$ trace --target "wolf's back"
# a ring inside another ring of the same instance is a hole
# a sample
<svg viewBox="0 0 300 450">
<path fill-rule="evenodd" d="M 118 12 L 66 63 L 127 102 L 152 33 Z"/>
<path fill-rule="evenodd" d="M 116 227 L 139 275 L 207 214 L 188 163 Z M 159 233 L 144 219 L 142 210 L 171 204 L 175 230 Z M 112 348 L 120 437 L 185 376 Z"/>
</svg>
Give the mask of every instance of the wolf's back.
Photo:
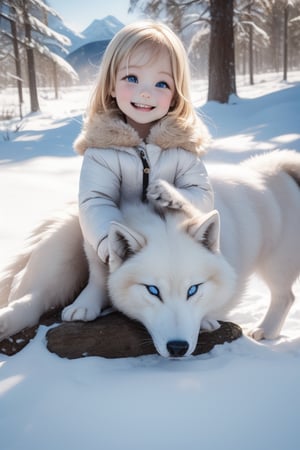
<svg viewBox="0 0 300 450">
<path fill-rule="evenodd" d="M 255 156 L 243 162 L 242 165 L 250 168 L 255 170 L 260 173 L 266 174 L 268 176 L 277 175 L 281 172 L 287 173 L 297 184 L 300 188 L 300 153 L 292 150 L 278 150 L 274 151 Z"/>
</svg>

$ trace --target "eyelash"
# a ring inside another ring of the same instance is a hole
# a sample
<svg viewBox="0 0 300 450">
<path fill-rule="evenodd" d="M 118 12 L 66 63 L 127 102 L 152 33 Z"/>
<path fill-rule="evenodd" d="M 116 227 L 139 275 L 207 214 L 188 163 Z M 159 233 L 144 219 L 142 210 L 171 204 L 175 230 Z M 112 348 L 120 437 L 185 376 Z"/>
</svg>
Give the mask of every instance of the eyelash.
<svg viewBox="0 0 300 450">
<path fill-rule="evenodd" d="M 132 82 L 136 83 L 138 82 L 138 78 L 134 75 L 128 75 L 124 77 L 123 80 L 127 80 L 128 82 Z M 134 79 L 134 81 L 132 80 L 129 79 Z"/>
<path fill-rule="evenodd" d="M 138 78 L 134 75 L 126 75 L 123 79 L 123 80 L 127 80 L 130 83 L 138 83 Z M 160 81 L 156 83 L 155 86 L 156 87 L 164 89 L 170 89 L 170 88 L 167 82 L 163 81 Z"/>
<path fill-rule="evenodd" d="M 170 89 L 169 85 L 164 81 L 160 81 L 156 83 L 156 87 L 158 87 L 166 89 Z M 163 86 L 157 86 L 160 84 L 165 85 Z"/>
</svg>

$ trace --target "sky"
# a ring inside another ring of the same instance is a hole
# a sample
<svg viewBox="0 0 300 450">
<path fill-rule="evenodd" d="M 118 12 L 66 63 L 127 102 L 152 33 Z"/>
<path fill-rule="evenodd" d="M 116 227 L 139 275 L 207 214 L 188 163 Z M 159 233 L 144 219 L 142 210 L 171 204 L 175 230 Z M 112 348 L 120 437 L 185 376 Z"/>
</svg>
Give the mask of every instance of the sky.
<svg viewBox="0 0 300 450">
<path fill-rule="evenodd" d="M 127 12 L 129 8 L 130 0 L 108 0 L 103 1 L 95 0 L 89 0 L 84 3 L 80 0 L 64 0 L 63 2 L 60 0 L 49 0 L 49 4 L 60 14 L 66 24 L 75 31 L 80 32 L 87 28 L 94 19 L 101 19 L 111 14 L 125 24 L 133 20 L 134 17 L 131 13 L 129 16 Z"/>
</svg>

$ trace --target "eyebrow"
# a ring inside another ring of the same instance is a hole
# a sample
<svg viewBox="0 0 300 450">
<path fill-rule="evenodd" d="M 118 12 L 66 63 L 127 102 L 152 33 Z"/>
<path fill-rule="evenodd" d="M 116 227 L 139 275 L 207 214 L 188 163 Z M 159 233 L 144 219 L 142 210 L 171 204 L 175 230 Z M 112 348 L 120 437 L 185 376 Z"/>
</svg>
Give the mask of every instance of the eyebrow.
<svg viewBox="0 0 300 450">
<path fill-rule="evenodd" d="M 160 71 L 159 74 L 162 74 L 167 75 L 173 79 L 173 75 L 171 73 L 163 71 Z"/>
<path fill-rule="evenodd" d="M 140 65 L 130 65 L 128 66 L 124 66 L 119 69 L 121 71 L 126 71 L 128 72 L 130 70 L 138 69 L 144 66 Z M 173 79 L 173 75 L 169 72 L 163 71 L 159 71 L 158 74 L 166 75 Z"/>
</svg>

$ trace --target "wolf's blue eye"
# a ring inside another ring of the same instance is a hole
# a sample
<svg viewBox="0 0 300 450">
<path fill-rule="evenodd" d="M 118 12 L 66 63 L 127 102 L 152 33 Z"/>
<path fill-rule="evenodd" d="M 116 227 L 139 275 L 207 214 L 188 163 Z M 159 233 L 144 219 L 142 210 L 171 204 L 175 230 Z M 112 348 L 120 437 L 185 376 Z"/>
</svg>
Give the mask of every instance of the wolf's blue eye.
<svg viewBox="0 0 300 450">
<path fill-rule="evenodd" d="M 159 289 L 154 285 L 144 285 L 150 294 L 156 297 L 162 302 L 162 298 L 161 298 Z"/>
<path fill-rule="evenodd" d="M 160 297 L 160 294 L 159 290 L 156 286 L 152 285 L 146 285 L 146 287 L 147 289 L 150 294 L 155 296 Z"/>
<path fill-rule="evenodd" d="M 187 292 L 187 298 L 189 298 L 197 293 L 198 289 L 200 284 L 197 284 L 190 286 Z"/>
</svg>

